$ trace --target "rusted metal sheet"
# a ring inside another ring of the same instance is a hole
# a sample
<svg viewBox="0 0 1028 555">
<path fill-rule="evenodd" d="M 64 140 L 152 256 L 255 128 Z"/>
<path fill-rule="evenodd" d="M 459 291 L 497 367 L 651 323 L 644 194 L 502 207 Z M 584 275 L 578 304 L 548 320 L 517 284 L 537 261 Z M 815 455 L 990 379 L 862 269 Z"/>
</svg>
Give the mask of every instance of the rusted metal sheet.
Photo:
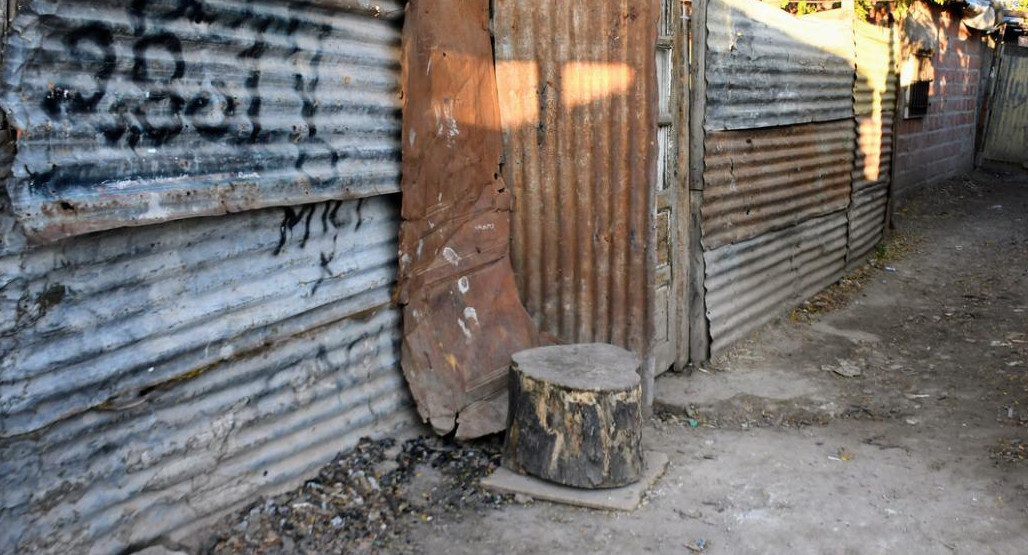
<svg viewBox="0 0 1028 555">
<path fill-rule="evenodd" d="M 997 81 L 990 111 L 990 117 L 982 156 L 985 160 L 1023 165 L 1028 163 L 1028 48 L 1009 43 L 1004 48 L 997 75 Z"/>
<path fill-rule="evenodd" d="M 875 25 L 861 21 L 855 21 L 856 55 L 856 79 L 854 89 L 854 103 L 857 128 L 857 144 L 853 174 L 853 187 L 850 211 L 850 237 L 849 258 L 851 266 L 862 263 L 864 257 L 882 237 L 884 230 L 887 200 L 892 168 L 894 125 L 899 77 L 899 62 L 900 42 L 896 27 Z"/>
<path fill-rule="evenodd" d="M 845 211 L 812 219 L 792 227 L 763 234 L 753 239 L 705 252 L 707 313 L 710 322 L 711 352 L 716 354 L 777 316 L 788 307 L 798 304 L 841 277 L 844 270 L 847 247 L 847 219 Z"/>
<path fill-rule="evenodd" d="M 31 0 L 21 3 L 6 46 L 3 106 L 19 133 L 17 162 L 8 188 L 16 214 L 31 240 L 48 240 L 100 230 L 273 206 L 366 197 L 399 191 L 400 102 L 396 75 L 399 64 L 399 27 L 388 18 L 402 15 L 401 4 L 352 0 L 316 4 L 262 0 L 103 0 L 99 1 Z"/>
<path fill-rule="evenodd" d="M 777 5 L 753 0 L 710 0 L 707 10 L 706 96 L 707 108 L 704 126 L 709 131 L 759 128 L 852 118 L 854 66 L 852 15 L 844 9 L 827 12 L 816 18 L 797 17 L 781 10 Z"/>
<path fill-rule="evenodd" d="M 648 358 L 653 336 L 655 240 L 653 183 L 656 175 L 657 101 L 655 55 L 658 8 L 655 2 L 600 1 L 494 0 L 495 55 L 505 144 L 504 177 L 514 193 L 512 260 L 524 303 L 542 332 L 564 342 L 605 342 L 624 347 Z"/>
<path fill-rule="evenodd" d="M 164 537 L 187 543 L 206 517 L 299 482 L 364 435 L 380 436 L 414 426 L 416 418 L 399 367 L 400 313 L 389 306 L 397 259 L 398 198 L 388 197 L 271 209 L 99 233 L 30 248 L 0 190 L 0 444 L 0 553 L 121 553 Z"/>
<path fill-rule="evenodd" d="M 506 427 L 506 386 L 511 353 L 537 345 L 538 335 L 519 298 L 509 257 L 510 221 L 510 196 L 499 173 L 502 148 L 499 111 L 489 29 L 489 0 L 416 0 L 410 4 L 404 30 L 403 64 L 403 222 L 400 245 L 399 300 L 404 306 L 404 335 L 402 366 L 423 418 L 441 435 L 457 429 L 457 437 L 468 438 L 501 431 Z"/>
<path fill-rule="evenodd" d="M 770 231 L 795 225 L 810 218 L 845 209 L 849 205 L 851 174 L 853 170 L 855 133 L 853 119 L 778 128 L 753 129 L 707 133 L 702 212 L 703 245 L 707 251 L 729 244 L 750 239 Z"/>
</svg>

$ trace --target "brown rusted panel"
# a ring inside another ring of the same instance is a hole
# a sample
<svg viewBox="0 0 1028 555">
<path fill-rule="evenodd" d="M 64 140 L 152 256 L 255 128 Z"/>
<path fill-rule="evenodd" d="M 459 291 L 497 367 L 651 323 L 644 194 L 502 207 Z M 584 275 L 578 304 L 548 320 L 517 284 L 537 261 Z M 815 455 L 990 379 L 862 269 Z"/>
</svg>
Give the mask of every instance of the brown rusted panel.
<svg viewBox="0 0 1028 555">
<path fill-rule="evenodd" d="M 509 259 L 510 199 L 498 171 L 502 150 L 494 68 L 488 26 L 489 0 L 417 0 L 409 4 L 403 38 L 403 195 L 398 294 L 404 309 L 404 337 L 400 361 L 421 415 L 439 433 L 449 433 L 457 425 L 457 436 L 467 438 L 499 431 L 505 427 L 505 412 L 494 410 L 496 397 L 504 394 L 511 353 L 537 344 L 537 333 L 519 299 Z"/>
<path fill-rule="evenodd" d="M 658 7 L 651 1 L 602 1 L 494 0 L 494 20 L 497 75 L 505 144 L 504 176 L 514 192 L 512 257 L 519 288 L 529 312 L 542 331 L 566 342 L 608 342 L 648 357 L 653 330 L 655 239 L 653 182 L 656 174 L 656 85 L 655 52 Z"/>
<path fill-rule="evenodd" d="M 810 218 L 845 209 L 850 201 L 850 182 L 853 165 L 855 133 L 853 119 L 828 122 L 770 128 L 707 133 L 702 214 L 703 244 L 706 250 L 753 238 L 770 231 L 795 225 Z"/>
</svg>

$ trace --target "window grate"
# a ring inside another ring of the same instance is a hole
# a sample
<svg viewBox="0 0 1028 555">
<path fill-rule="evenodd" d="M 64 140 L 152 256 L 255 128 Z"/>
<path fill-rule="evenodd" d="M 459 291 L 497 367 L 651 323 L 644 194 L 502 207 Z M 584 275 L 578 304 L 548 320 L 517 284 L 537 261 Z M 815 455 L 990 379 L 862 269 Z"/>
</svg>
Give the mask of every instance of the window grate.
<svg viewBox="0 0 1028 555">
<path fill-rule="evenodd" d="M 908 86 L 907 101 L 907 110 L 906 114 L 907 118 L 923 117 L 927 115 L 929 104 L 929 96 L 931 81 L 917 81 Z"/>
</svg>

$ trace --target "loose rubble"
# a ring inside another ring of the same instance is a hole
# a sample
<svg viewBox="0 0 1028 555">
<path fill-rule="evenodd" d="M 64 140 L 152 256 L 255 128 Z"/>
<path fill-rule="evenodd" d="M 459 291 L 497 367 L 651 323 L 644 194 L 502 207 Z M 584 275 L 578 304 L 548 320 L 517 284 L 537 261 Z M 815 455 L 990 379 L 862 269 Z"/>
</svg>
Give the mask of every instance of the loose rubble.
<svg viewBox="0 0 1028 555">
<path fill-rule="evenodd" d="M 448 512 L 489 509 L 514 502 L 514 496 L 494 494 L 479 487 L 480 480 L 495 470 L 500 462 L 500 438 L 490 438 L 472 445 L 458 445 L 444 439 L 424 437 L 398 444 L 393 438 L 376 441 L 364 438 L 350 451 L 339 455 L 299 488 L 280 495 L 259 500 L 243 511 L 225 518 L 215 527 L 214 536 L 206 552 L 216 554 L 338 553 L 373 552 L 406 553 L 413 552 L 406 539 L 411 526 L 431 521 Z"/>
</svg>

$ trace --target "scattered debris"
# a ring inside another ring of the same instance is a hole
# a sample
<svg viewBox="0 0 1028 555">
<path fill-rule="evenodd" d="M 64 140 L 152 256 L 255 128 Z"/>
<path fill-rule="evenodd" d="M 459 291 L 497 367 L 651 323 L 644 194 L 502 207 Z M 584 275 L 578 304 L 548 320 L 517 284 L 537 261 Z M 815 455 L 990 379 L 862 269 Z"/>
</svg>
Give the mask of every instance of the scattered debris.
<svg viewBox="0 0 1028 555">
<path fill-rule="evenodd" d="M 703 517 L 703 512 L 697 509 L 692 509 L 683 511 L 679 509 L 675 509 L 676 514 L 683 518 L 690 519 L 699 519 Z"/>
<path fill-rule="evenodd" d="M 862 370 L 858 365 L 851 361 L 846 359 L 839 359 L 837 364 L 833 365 L 828 365 L 822 366 L 822 369 L 826 371 L 830 371 L 843 377 L 850 378 L 859 376 L 862 374 Z"/>
<path fill-rule="evenodd" d="M 514 496 L 494 494 L 479 487 L 480 480 L 498 467 L 500 459 L 500 440 L 495 438 L 474 444 L 461 446 L 440 438 L 424 437 L 398 444 L 392 439 L 373 441 L 364 437 L 353 450 L 339 455 L 299 488 L 277 496 L 260 500 L 241 512 L 223 519 L 215 528 L 213 542 L 205 552 L 214 554 L 231 553 L 347 553 L 372 551 L 411 552 L 406 543 L 406 529 L 419 522 L 431 522 L 439 514 L 470 509 L 495 508 L 515 501 Z"/>
<path fill-rule="evenodd" d="M 878 243 L 865 264 L 857 268 L 792 311 L 789 316 L 791 320 L 799 322 L 810 322 L 817 315 L 836 311 L 849 305 L 859 292 L 882 271 L 896 272 L 895 268 L 887 263 L 904 257 L 914 250 L 916 242 L 913 236 L 905 233 L 895 232 L 885 241 Z"/>
<path fill-rule="evenodd" d="M 686 548 L 690 551 L 695 553 L 699 553 L 705 551 L 709 545 L 707 541 L 703 539 L 699 539 L 686 544 Z"/>
<path fill-rule="evenodd" d="M 997 446 L 992 449 L 990 455 L 992 459 L 998 463 L 1021 463 L 1028 459 L 1028 443 L 1018 439 L 1012 439 L 1010 440 L 1000 440 Z"/>
</svg>

